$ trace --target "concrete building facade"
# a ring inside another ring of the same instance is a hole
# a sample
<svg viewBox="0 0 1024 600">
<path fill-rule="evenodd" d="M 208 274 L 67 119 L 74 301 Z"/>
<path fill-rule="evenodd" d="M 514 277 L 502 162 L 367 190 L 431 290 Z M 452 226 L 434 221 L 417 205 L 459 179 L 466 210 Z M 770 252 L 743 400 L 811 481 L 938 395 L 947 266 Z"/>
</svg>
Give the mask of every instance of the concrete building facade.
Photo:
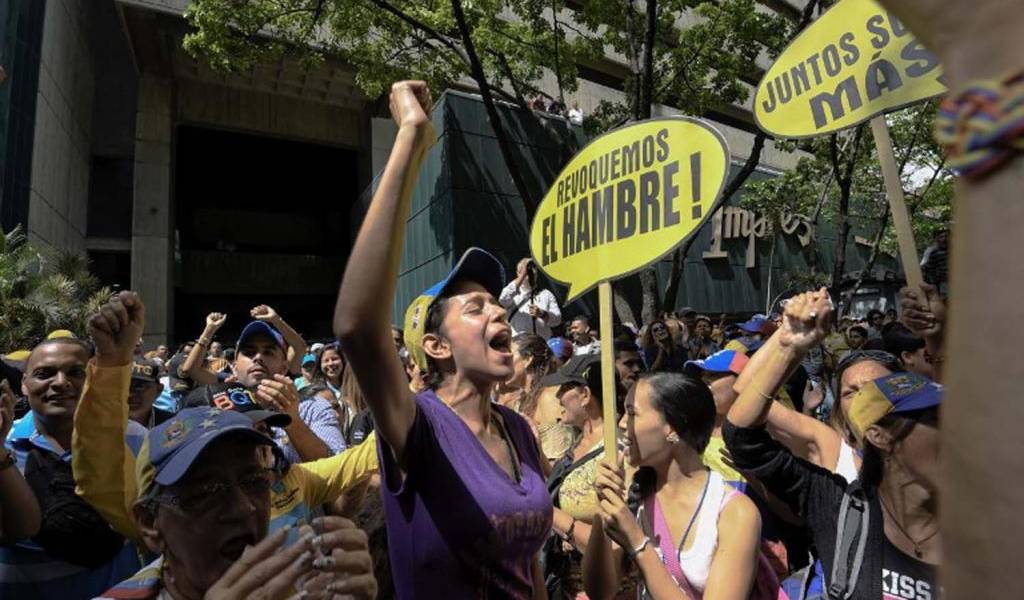
<svg viewBox="0 0 1024 600">
<path fill-rule="evenodd" d="M 252 298 L 265 298 L 306 333 L 328 335 L 328 315 L 351 240 L 355 200 L 385 162 L 395 130 L 381 112 L 380 104 L 358 91 L 353 71 L 335 60 L 311 70 L 284 60 L 240 75 L 223 75 L 192 59 L 180 48 L 186 25 L 182 15 L 189 0 L 6 0 L 0 8 L 0 61 L 11 79 L 0 90 L 0 216 L 4 230 L 23 223 L 32 242 L 57 249 L 87 252 L 104 282 L 139 291 L 147 301 L 147 345 L 198 336 L 207 310 L 233 314 L 223 339 L 238 330 Z M 585 112 L 622 93 L 614 85 L 616 62 L 611 57 L 605 75 L 584 80 L 573 99 Z M 737 162 L 749 153 L 754 130 L 745 107 L 737 107 L 720 126 Z M 767 172 L 791 169 L 798 157 L 778 151 L 769 141 L 761 160 Z M 673 114 L 671 107 L 657 107 L 658 114 Z"/>
</svg>

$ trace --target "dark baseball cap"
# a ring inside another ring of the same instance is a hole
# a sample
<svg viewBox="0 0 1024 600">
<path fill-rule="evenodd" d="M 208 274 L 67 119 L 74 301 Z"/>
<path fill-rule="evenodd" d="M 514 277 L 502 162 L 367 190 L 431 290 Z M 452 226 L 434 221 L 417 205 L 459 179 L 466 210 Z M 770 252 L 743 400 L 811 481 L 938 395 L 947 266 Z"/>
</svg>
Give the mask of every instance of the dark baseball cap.
<svg viewBox="0 0 1024 600">
<path fill-rule="evenodd" d="M 185 408 L 173 417 L 149 431 L 138 456 L 137 479 L 140 496 L 147 495 L 155 483 L 166 486 L 174 484 L 184 476 L 207 446 L 226 435 L 233 434 L 245 436 L 258 445 L 274 446 L 275 442 L 255 428 L 255 421 L 238 412 L 210 407 Z"/>
<path fill-rule="evenodd" d="M 241 413 L 251 419 L 254 423 L 265 422 L 268 426 L 284 428 L 290 425 L 292 421 L 291 417 L 284 413 L 265 409 L 256 401 L 251 391 L 244 387 L 234 384 L 213 384 L 199 387 L 189 393 L 184 402 L 184 407 L 214 407 L 225 410 Z"/>
<path fill-rule="evenodd" d="M 286 350 L 285 341 L 281 333 L 273 326 L 263 321 L 255 320 L 247 324 L 243 329 L 237 341 L 236 348 L 240 348 L 251 336 L 262 334 L 274 340 L 277 345 Z"/>
<path fill-rule="evenodd" d="M 558 386 L 569 384 L 590 386 L 591 384 L 599 385 L 601 375 L 600 362 L 600 354 L 586 354 L 573 357 L 556 372 L 546 376 L 541 381 L 541 385 L 545 387 Z"/>
<path fill-rule="evenodd" d="M 151 383 L 159 383 L 161 374 L 161 368 L 157 362 L 152 360 L 145 359 L 134 361 L 132 367 L 131 380 L 143 381 Z"/>
</svg>

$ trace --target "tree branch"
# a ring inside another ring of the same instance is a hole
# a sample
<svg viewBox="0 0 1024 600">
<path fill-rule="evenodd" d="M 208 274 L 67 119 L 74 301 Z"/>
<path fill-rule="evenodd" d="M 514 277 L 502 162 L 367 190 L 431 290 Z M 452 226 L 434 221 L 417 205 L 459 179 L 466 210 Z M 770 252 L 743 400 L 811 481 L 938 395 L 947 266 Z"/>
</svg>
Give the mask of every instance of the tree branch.
<svg viewBox="0 0 1024 600">
<path fill-rule="evenodd" d="M 467 67 L 470 66 L 470 60 L 468 54 L 448 37 L 438 32 L 429 26 L 394 6 L 385 0 L 367 0 L 370 2 L 395 16 L 413 27 L 422 31 L 434 39 L 441 43 L 455 54 Z"/>
<path fill-rule="evenodd" d="M 537 204 L 521 175 L 516 160 L 515 150 L 513 149 L 492 97 L 491 88 L 476 50 L 472 35 L 462 5 L 462 0 L 451 0 L 453 15 L 459 29 L 472 76 L 478 85 L 486 112 L 497 142 L 510 176 L 523 203 L 528 217 L 532 217 L 536 210 Z"/>
</svg>

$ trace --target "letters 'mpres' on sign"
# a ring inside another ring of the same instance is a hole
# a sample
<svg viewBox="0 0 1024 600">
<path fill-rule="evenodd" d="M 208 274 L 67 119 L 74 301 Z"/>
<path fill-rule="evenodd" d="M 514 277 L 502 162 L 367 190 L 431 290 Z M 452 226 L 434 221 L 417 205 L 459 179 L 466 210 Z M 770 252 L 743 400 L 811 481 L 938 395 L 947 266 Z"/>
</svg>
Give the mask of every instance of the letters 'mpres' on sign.
<svg viewBox="0 0 1024 600">
<path fill-rule="evenodd" d="M 755 117 L 761 130 L 780 137 L 795 138 L 821 135 L 854 126 L 876 115 L 946 92 L 942 70 L 937 58 L 894 17 L 872 0 L 841 0 L 803 31 L 778 58 L 761 81 L 754 98 Z"/>
<path fill-rule="evenodd" d="M 568 302 L 596 284 L 629 274 L 657 260 L 694 233 L 714 211 L 728 169 L 729 155 L 725 140 L 718 131 L 701 121 L 687 118 L 666 118 L 646 121 L 612 131 L 594 140 L 575 156 L 559 175 L 538 208 L 531 228 L 530 247 L 535 261 L 549 277 L 570 284 Z"/>
</svg>

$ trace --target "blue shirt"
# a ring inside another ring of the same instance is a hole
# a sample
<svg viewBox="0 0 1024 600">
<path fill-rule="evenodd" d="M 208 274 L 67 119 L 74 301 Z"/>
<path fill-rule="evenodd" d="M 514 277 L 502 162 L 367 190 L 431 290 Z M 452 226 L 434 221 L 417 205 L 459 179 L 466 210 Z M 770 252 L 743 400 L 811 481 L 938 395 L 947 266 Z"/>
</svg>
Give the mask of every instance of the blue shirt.
<svg viewBox="0 0 1024 600">
<path fill-rule="evenodd" d="M 28 598 L 46 600 L 70 600 L 92 598 L 138 571 L 141 565 L 135 545 L 128 543 L 105 565 L 94 569 L 72 564 L 51 557 L 40 547 L 29 539 L 10 546 L 0 546 L 0 598 Z M 29 412 L 14 423 L 6 441 L 6 447 L 13 453 L 19 470 L 23 472 L 29 451 L 36 448 L 52 453 L 68 464 L 72 461 L 70 451 L 58 452 L 49 439 L 37 432 L 33 413 Z M 126 442 L 134 454 L 138 453 L 146 434 L 146 428 L 130 420 L 126 435 Z"/>
<path fill-rule="evenodd" d="M 336 413 L 329 402 L 322 398 L 316 397 L 301 401 L 298 408 L 300 419 L 308 426 L 310 430 L 328 446 L 330 455 L 338 454 L 346 448 L 344 437 Z M 284 429 L 274 428 L 274 438 L 284 453 L 285 457 L 292 463 L 304 462 L 290 441 Z"/>
</svg>

